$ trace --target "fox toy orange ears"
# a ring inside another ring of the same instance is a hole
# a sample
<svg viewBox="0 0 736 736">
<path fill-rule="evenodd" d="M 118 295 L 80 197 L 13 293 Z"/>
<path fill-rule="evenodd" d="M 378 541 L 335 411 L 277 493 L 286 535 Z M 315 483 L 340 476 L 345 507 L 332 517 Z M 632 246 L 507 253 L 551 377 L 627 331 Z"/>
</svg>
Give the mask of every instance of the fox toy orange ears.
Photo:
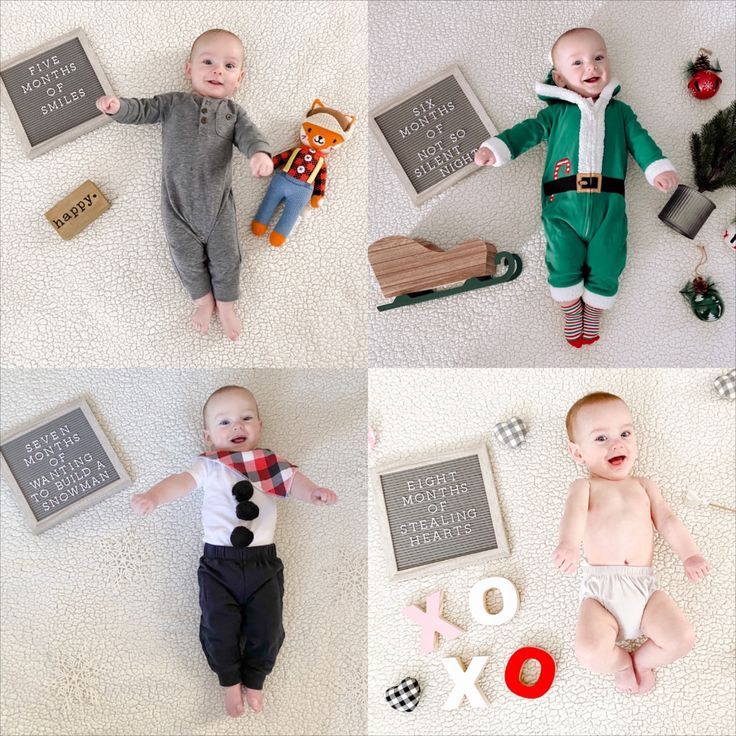
<svg viewBox="0 0 736 736">
<path fill-rule="evenodd" d="M 310 146 L 326 152 L 330 151 L 340 145 L 352 135 L 356 116 L 347 115 L 335 109 L 325 106 L 320 99 L 315 99 L 312 104 L 302 124 L 302 138 L 306 137 Z"/>
</svg>

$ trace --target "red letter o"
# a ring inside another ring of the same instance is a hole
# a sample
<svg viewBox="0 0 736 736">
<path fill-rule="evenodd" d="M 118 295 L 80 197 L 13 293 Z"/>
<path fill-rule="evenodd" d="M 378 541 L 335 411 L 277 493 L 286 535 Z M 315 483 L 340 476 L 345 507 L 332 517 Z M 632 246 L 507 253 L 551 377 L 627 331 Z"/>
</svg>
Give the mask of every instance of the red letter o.
<svg viewBox="0 0 736 736">
<path fill-rule="evenodd" d="M 556 671 L 555 661 L 549 653 L 542 649 L 530 646 L 521 648 L 512 654 L 507 664 L 505 672 L 505 681 L 508 688 L 511 692 L 521 697 L 532 699 L 539 698 L 549 690 L 553 682 Z M 531 685 L 524 684 L 521 680 L 521 673 L 524 663 L 530 659 L 535 659 L 541 664 L 541 671 L 536 682 Z"/>
</svg>

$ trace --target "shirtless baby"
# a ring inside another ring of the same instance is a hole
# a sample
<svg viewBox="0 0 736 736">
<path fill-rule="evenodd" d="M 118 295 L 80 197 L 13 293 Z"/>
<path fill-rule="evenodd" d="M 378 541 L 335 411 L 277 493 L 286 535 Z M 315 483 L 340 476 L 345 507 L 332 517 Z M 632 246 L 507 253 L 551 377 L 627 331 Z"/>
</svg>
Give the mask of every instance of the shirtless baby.
<svg viewBox="0 0 736 736">
<path fill-rule="evenodd" d="M 630 411 L 623 399 L 608 393 L 593 393 L 582 398 L 571 407 L 566 420 L 570 454 L 578 464 L 587 466 L 588 478 L 575 480 L 570 487 L 560 527 L 560 543 L 552 555 L 556 567 L 566 574 L 574 574 L 579 562 L 579 547 L 582 540 L 585 558 L 575 648 L 577 661 L 595 673 L 614 673 L 616 687 L 620 692 L 644 694 L 655 684 L 654 668 L 668 664 L 686 655 L 694 645 L 694 630 L 674 601 L 659 589 L 651 567 L 653 554 L 653 525 L 682 560 L 686 576 L 695 583 L 711 570 L 687 529 L 668 506 L 654 480 L 630 475 L 638 454 L 636 438 Z M 637 638 L 644 634 L 648 639 L 632 655 L 617 645 L 617 641 Z"/>
</svg>

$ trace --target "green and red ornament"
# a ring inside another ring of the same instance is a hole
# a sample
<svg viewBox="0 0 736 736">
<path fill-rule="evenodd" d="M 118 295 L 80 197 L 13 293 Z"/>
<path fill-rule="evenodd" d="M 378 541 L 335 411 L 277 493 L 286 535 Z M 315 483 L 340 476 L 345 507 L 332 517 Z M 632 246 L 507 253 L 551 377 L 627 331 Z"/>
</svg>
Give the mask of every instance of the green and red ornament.
<svg viewBox="0 0 736 736">
<path fill-rule="evenodd" d="M 688 303 L 695 316 L 702 321 L 716 321 L 723 315 L 723 303 L 717 290 L 715 289 L 713 281 L 709 278 L 698 276 L 688 283 L 680 292 Z"/>
<path fill-rule="evenodd" d="M 711 57 L 712 51 L 700 47 L 697 57 L 692 61 L 688 62 L 686 69 L 689 90 L 694 97 L 701 100 L 712 98 L 719 90 L 722 80 L 718 73 L 722 72 L 717 59 L 712 62 Z"/>
<path fill-rule="evenodd" d="M 707 261 L 707 255 L 704 245 L 697 246 L 701 251 L 701 259 L 695 270 L 693 279 L 686 284 L 679 292 L 689 304 L 692 311 L 699 320 L 708 322 L 717 321 L 722 316 L 724 308 L 723 302 L 712 280 L 699 274 L 700 267 Z"/>
</svg>

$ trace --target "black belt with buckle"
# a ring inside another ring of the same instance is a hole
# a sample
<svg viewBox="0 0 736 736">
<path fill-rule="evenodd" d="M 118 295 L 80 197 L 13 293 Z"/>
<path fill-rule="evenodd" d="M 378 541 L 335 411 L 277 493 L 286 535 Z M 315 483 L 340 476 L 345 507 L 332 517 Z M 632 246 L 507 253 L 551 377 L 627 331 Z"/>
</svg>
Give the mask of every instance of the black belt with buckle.
<svg viewBox="0 0 736 736">
<path fill-rule="evenodd" d="M 608 177 L 593 173 L 580 173 L 578 174 L 564 177 L 553 181 L 545 182 L 543 186 L 544 195 L 549 196 L 567 191 L 576 191 L 582 193 L 595 193 L 606 192 L 624 195 L 624 179 Z"/>
</svg>

